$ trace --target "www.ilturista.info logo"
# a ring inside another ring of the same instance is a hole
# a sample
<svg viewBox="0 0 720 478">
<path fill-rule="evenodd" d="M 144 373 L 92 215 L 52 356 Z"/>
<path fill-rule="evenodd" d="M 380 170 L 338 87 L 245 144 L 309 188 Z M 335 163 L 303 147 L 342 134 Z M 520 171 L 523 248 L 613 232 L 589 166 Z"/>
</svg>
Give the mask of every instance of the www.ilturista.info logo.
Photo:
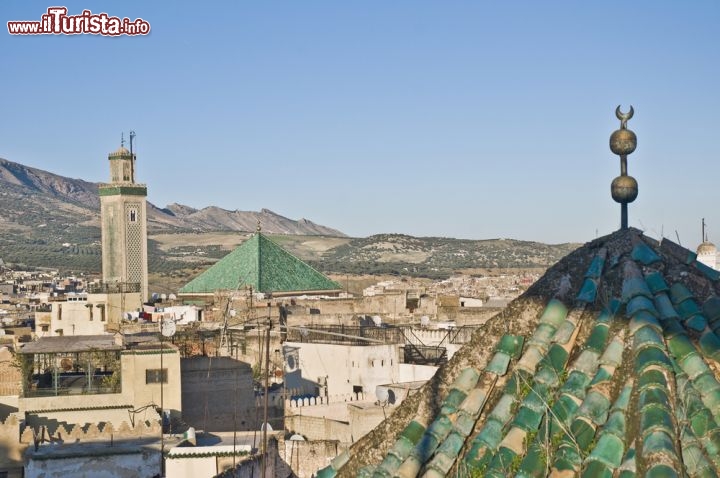
<svg viewBox="0 0 720 478">
<path fill-rule="evenodd" d="M 51 34 L 60 35 L 89 34 L 113 36 L 128 35 L 147 35 L 150 31 L 150 24 L 140 17 L 132 21 L 128 18 L 112 17 L 105 13 L 94 14 L 89 10 L 85 10 L 79 15 L 67 15 L 67 7 L 50 7 L 42 16 L 40 21 L 7 21 L 8 32 L 13 35 L 44 35 Z"/>
</svg>

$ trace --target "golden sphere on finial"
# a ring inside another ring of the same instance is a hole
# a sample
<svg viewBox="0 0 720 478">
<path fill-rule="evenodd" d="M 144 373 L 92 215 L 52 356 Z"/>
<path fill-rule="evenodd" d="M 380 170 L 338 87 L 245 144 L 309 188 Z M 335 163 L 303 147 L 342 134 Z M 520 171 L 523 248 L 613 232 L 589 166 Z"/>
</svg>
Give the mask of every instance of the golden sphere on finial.
<svg viewBox="0 0 720 478">
<path fill-rule="evenodd" d="M 638 183 L 632 176 L 622 175 L 617 177 L 612 181 L 611 188 L 611 193 L 613 200 L 619 203 L 629 203 L 634 201 L 638 195 Z"/>
<path fill-rule="evenodd" d="M 613 153 L 620 156 L 626 156 L 632 153 L 636 149 L 637 143 L 637 138 L 634 132 L 628 129 L 627 128 L 627 121 L 633 117 L 634 113 L 633 107 L 631 105 L 628 113 L 622 113 L 619 105 L 616 109 L 616 116 L 621 122 L 621 128 L 612 133 L 610 140 L 610 148 Z"/>
</svg>

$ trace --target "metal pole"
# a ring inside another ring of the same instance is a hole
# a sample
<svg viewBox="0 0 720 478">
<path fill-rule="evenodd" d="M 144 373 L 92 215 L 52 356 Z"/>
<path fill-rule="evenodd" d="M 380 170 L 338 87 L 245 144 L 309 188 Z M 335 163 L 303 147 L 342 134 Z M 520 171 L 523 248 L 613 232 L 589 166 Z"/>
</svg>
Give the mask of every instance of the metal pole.
<svg viewBox="0 0 720 478">
<path fill-rule="evenodd" d="M 161 323 L 160 346 L 160 404 L 161 446 L 161 451 L 160 460 L 161 464 L 160 469 L 161 472 L 160 477 L 162 478 L 165 476 L 164 457 L 164 413 L 163 392 L 164 388 L 163 373 L 163 344 L 162 323 Z"/>
<path fill-rule="evenodd" d="M 262 478 L 266 478 L 267 456 L 267 438 L 268 418 L 269 372 L 269 355 L 270 335 L 270 331 L 272 327 L 272 323 L 270 319 L 270 303 L 268 303 L 268 317 L 269 325 L 266 333 L 265 350 L 265 381 L 264 388 L 265 392 L 264 399 L 264 413 L 263 436 L 262 461 L 262 472 L 261 474 Z"/>
</svg>

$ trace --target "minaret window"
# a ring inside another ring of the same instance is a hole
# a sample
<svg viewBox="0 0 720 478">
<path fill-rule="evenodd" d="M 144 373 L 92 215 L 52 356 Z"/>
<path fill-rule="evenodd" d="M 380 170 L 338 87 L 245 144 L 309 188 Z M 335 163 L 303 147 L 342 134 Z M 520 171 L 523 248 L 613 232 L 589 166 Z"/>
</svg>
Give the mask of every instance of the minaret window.
<svg viewBox="0 0 720 478">
<path fill-rule="evenodd" d="M 129 221 L 135 223 L 133 222 L 137 222 L 137 210 L 133 209 L 129 210 Z"/>
</svg>

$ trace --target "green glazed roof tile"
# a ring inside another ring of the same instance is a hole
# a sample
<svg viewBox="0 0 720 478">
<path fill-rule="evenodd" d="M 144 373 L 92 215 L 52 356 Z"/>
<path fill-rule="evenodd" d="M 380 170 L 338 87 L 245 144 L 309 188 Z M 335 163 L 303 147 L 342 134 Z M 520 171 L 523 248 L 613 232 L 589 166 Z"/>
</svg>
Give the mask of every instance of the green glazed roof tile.
<svg viewBox="0 0 720 478">
<path fill-rule="evenodd" d="M 667 394 L 666 389 L 657 387 L 649 387 L 640 391 L 638 398 L 638 408 L 641 410 L 650 405 L 658 405 L 669 410 L 670 408 L 670 402 Z"/>
<path fill-rule="evenodd" d="M 626 431 L 626 427 L 625 412 L 618 410 L 613 412 L 609 416 L 608 420 L 603 426 L 603 430 L 605 433 L 612 434 L 618 437 L 624 438 Z"/>
<path fill-rule="evenodd" d="M 537 327 L 528 342 L 530 344 L 538 346 L 540 349 L 545 350 L 549 344 L 555 333 L 557 329 L 557 327 L 553 325 L 545 323 L 540 323 Z"/>
<path fill-rule="evenodd" d="M 462 411 L 475 418 L 481 411 L 487 398 L 487 391 L 483 389 L 477 388 L 470 391 L 468 395 L 459 408 Z"/>
<path fill-rule="evenodd" d="M 337 291 L 342 290 L 341 286 L 288 252 L 261 233 L 256 233 L 226 256 L 181 288 L 179 293 L 212 293 L 219 290 L 236 290 L 241 287 L 252 286 L 256 291 L 266 293 L 278 292 L 327 291 Z"/>
<path fill-rule="evenodd" d="M 443 453 L 451 457 L 456 458 L 465 441 L 465 437 L 453 430 L 448 436 L 442 444 L 437 448 L 437 453 Z"/>
<path fill-rule="evenodd" d="M 550 358 L 548 353 L 543 360 L 538 369 L 535 375 L 535 379 L 536 385 L 541 384 L 545 386 L 554 388 L 558 386 L 560 382 L 559 372 L 554 369 L 549 363 Z"/>
<path fill-rule="evenodd" d="M 694 298 L 692 294 L 682 283 L 674 283 L 670 288 L 670 297 L 673 303 L 673 304 L 677 305 L 688 299 Z"/>
<path fill-rule="evenodd" d="M 564 394 L 563 394 L 554 402 L 551 408 L 552 412 L 551 415 L 553 419 L 551 429 L 551 433 L 554 434 L 560 430 L 560 424 L 555 422 L 558 421 L 563 425 L 567 425 L 570 421 L 569 419 L 574 416 L 580 404 L 569 396 Z"/>
<path fill-rule="evenodd" d="M 631 277 L 624 280 L 622 287 L 622 301 L 626 303 L 630 301 L 633 298 L 639 296 L 644 296 L 647 298 L 652 298 L 652 294 L 649 289 L 643 277 L 639 276 L 640 277 Z"/>
<path fill-rule="evenodd" d="M 643 456 L 646 456 L 657 453 L 661 453 L 670 456 L 675 456 L 675 447 L 672 438 L 665 432 L 661 430 L 650 431 L 644 438 L 642 448 L 643 452 Z"/>
<path fill-rule="evenodd" d="M 555 333 L 553 337 L 553 341 L 559 344 L 567 344 L 570 339 L 571 339 L 576 327 L 574 323 L 569 320 L 565 320 L 558 328 Z"/>
<path fill-rule="evenodd" d="M 425 435 L 431 435 L 436 438 L 439 443 L 446 438 L 446 437 L 452 429 L 453 425 L 449 418 L 441 414 L 428 428 Z"/>
<path fill-rule="evenodd" d="M 577 412 L 578 416 L 584 416 L 589 418 L 597 425 L 603 424 L 607 419 L 609 409 L 611 404 L 609 399 L 603 394 L 593 390 L 588 392 L 588 394 Z"/>
<path fill-rule="evenodd" d="M 581 371 L 589 376 L 594 374 L 597 369 L 599 362 L 598 362 L 600 354 L 592 350 L 587 349 L 582 351 L 578 358 L 571 364 L 571 369 Z"/>
<path fill-rule="evenodd" d="M 606 433 L 599 436 L 597 443 L 589 455 L 588 460 L 595 460 L 603 463 L 607 466 L 614 469 L 620 466 L 623 457 L 624 449 L 624 445 L 623 440 L 612 434 Z"/>
<path fill-rule="evenodd" d="M 375 471 L 372 478 L 383 477 L 392 477 L 394 473 L 399 467 L 403 461 L 393 454 L 387 454 Z"/>
<path fill-rule="evenodd" d="M 400 462 L 404 461 L 408 457 L 412 451 L 415 444 L 409 440 L 402 436 L 394 443 L 394 444 L 388 453 L 393 455 L 398 458 Z"/>
<path fill-rule="evenodd" d="M 645 276 L 646 282 L 652 293 L 656 294 L 670 290 L 669 287 L 665 281 L 661 273 L 657 272 L 653 272 Z"/>
<path fill-rule="evenodd" d="M 485 368 L 485 371 L 493 373 L 501 376 L 506 374 L 508 369 L 510 361 L 510 357 L 507 353 L 500 351 L 496 352 L 491 360 Z"/>
<path fill-rule="evenodd" d="M 700 308 L 697 304 L 693 299 L 688 299 L 676 305 L 676 309 L 678 313 L 682 319 L 687 319 L 691 317 L 700 313 Z"/>
<path fill-rule="evenodd" d="M 593 350 L 599 353 L 603 352 L 606 346 L 609 333 L 609 328 L 607 324 L 599 323 L 593 327 L 590 335 L 585 343 L 585 347 L 589 349 Z"/>
<path fill-rule="evenodd" d="M 634 334 L 634 348 L 637 350 L 650 346 L 661 348 L 665 346 L 662 336 L 652 327 L 642 327 Z"/>
<path fill-rule="evenodd" d="M 453 383 L 451 387 L 462 391 L 466 393 L 475 387 L 479 379 L 480 374 L 478 372 L 474 367 L 469 367 L 464 369 L 463 369 Z"/>
<path fill-rule="evenodd" d="M 592 380 L 590 384 L 591 387 L 596 385 L 602 382 L 608 381 L 612 378 L 614 371 L 609 366 L 605 365 L 601 365 Z"/>
<path fill-rule="evenodd" d="M 704 317 L 701 315 L 695 315 L 687 319 L 683 322 L 686 327 L 697 332 L 701 332 L 705 330 L 708 324 Z"/>
<path fill-rule="evenodd" d="M 436 449 L 438 445 L 438 440 L 433 434 L 426 432 L 416 446 L 411 455 L 408 459 L 412 458 L 413 454 L 420 463 L 424 463 L 432 456 Z"/>
<path fill-rule="evenodd" d="M 650 265 L 661 261 L 660 256 L 651 248 L 643 242 L 638 242 L 633 249 L 631 255 L 632 259 L 640 262 L 645 265 Z"/>
<path fill-rule="evenodd" d="M 613 474 L 611 470 L 607 465 L 599 461 L 594 460 L 587 462 L 581 474 L 581 478 L 612 478 Z"/>
<path fill-rule="evenodd" d="M 337 471 L 336 470 L 332 468 L 333 467 L 329 465 L 317 471 L 315 476 L 318 478 L 333 478 L 337 475 Z"/>
<path fill-rule="evenodd" d="M 716 296 L 712 296 L 704 302 L 702 307 L 703 313 L 709 321 L 713 322 L 720 319 L 720 297 Z"/>
<path fill-rule="evenodd" d="M 594 280 L 590 278 L 586 278 L 584 281 L 580 291 L 576 297 L 577 301 L 583 302 L 591 304 L 595 301 L 597 293 L 597 284 Z"/>
<path fill-rule="evenodd" d="M 544 415 L 544 412 L 539 412 L 522 405 L 518 410 L 512 423 L 512 425 L 528 432 L 535 430 L 537 430 Z"/>
<path fill-rule="evenodd" d="M 457 418 L 455 422 L 455 430 L 459 433 L 464 437 L 467 437 L 472 431 L 474 427 L 476 422 L 475 418 L 470 415 L 462 411 L 458 413 Z"/>
<path fill-rule="evenodd" d="M 524 337 L 519 335 L 511 335 L 505 334 L 501 339 L 497 347 L 497 351 L 501 351 L 507 353 L 511 358 L 515 359 L 519 358 L 522 352 L 523 347 L 524 343 Z"/>
<path fill-rule="evenodd" d="M 502 432 L 504 424 L 495 419 L 488 419 L 474 441 L 484 442 L 491 449 L 496 449 L 502 439 Z"/>
<path fill-rule="evenodd" d="M 692 343 L 688 336 L 683 334 L 684 335 L 677 335 L 670 339 L 667 344 L 670 352 L 675 360 L 679 361 L 683 359 L 687 356 L 692 353 L 696 353 L 695 347 Z"/>
<path fill-rule="evenodd" d="M 616 399 L 612 407 L 612 410 L 623 410 L 627 409 L 632 394 L 634 381 L 631 379 L 629 379 L 621 390 Z"/>
<path fill-rule="evenodd" d="M 653 464 L 647 471 L 645 478 L 678 478 L 678 474 L 674 469 L 667 465 L 661 464 Z"/>
<path fill-rule="evenodd" d="M 640 432 L 642 436 L 646 436 L 658 430 L 662 430 L 671 436 L 674 432 L 674 424 L 669 409 L 658 405 L 650 405 L 641 410 L 640 415 Z"/>
<path fill-rule="evenodd" d="M 699 340 L 700 349 L 704 355 L 711 357 L 717 361 L 718 358 L 720 358 L 720 339 L 717 334 L 711 331 L 707 331 L 702 334 Z"/>
<path fill-rule="evenodd" d="M 641 311 L 645 311 L 653 315 L 657 315 L 656 309 L 652 300 L 645 296 L 639 295 L 634 297 L 627 303 L 626 310 L 626 315 L 631 316 L 635 315 Z"/>
<path fill-rule="evenodd" d="M 560 391 L 581 399 L 585 398 L 585 391 L 591 380 L 585 372 L 577 370 L 570 372 L 565 383 L 561 387 Z"/>
<path fill-rule="evenodd" d="M 578 446 L 584 451 L 588 451 L 590 445 L 594 439 L 596 428 L 592 422 L 583 418 L 577 418 L 572 423 L 570 429 Z"/>
<path fill-rule="evenodd" d="M 636 333 L 640 328 L 645 327 L 652 327 L 658 330 L 662 330 L 660 324 L 655 316 L 649 312 L 644 310 L 642 310 L 632 315 L 632 317 L 628 325 L 628 328 L 631 335 Z"/>
<path fill-rule="evenodd" d="M 547 453 L 545 447 L 537 441 L 534 441 L 528 448 L 528 450 L 519 468 L 516 478 L 541 478 L 545 477 L 545 472 L 547 464 Z"/>
<path fill-rule="evenodd" d="M 586 272 L 585 277 L 597 279 L 601 277 L 606 255 L 606 250 L 601 250 L 594 256 L 592 261 Z"/>
<path fill-rule="evenodd" d="M 679 315 L 675 309 L 668 295 L 664 293 L 658 294 L 655 298 L 655 305 L 662 319 L 675 319 L 679 318 Z"/>
<path fill-rule="evenodd" d="M 711 370 L 706 371 L 708 372 L 703 373 L 696 377 L 693 381 L 693 385 L 696 390 L 702 395 L 711 393 L 713 391 L 720 389 L 720 384 Z"/>
<path fill-rule="evenodd" d="M 665 376 L 662 371 L 655 369 L 645 370 L 639 377 L 638 380 L 638 388 L 642 390 L 649 386 L 667 387 L 668 385 Z"/>
<path fill-rule="evenodd" d="M 485 476 L 503 478 L 507 477 L 509 471 L 515 461 L 517 454 L 512 450 L 503 446 L 498 449 L 490 463 Z"/>
<path fill-rule="evenodd" d="M 414 420 L 412 420 L 405 428 L 401 433 L 401 436 L 405 438 L 413 444 L 416 444 L 420 439 L 425 431 L 425 427 L 421 424 Z"/>
<path fill-rule="evenodd" d="M 670 371 L 673 369 L 672 364 L 664 351 L 654 347 L 651 347 L 640 350 L 637 354 L 635 364 L 635 373 L 638 374 L 642 373 L 649 365 L 658 365 Z"/>
<path fill-rule="evenodd" d="M 679 364 L 690 380 L 693 380 L 700 375 L 704 373 L 709 371 L 709 368 L 700 355 L 695 352 L 692 352 L 683 358 L 679 360 Z"/>
<path fill-rule="evenodd" d="M 621 338 L 616 336 L 608 345 L 599 360 L 599 364 L 606 364 L 616 366 L 620 365 L 622 358 L 624 350 L 624 344 Z"/>
<path fill-rule="evenodd" d="M 548 303 L 543 313 L 539 319 L 540 323 L 544 323 L 549 324 L 557 328 L 567 316 L 568 310 L 566 306 L 558 299 L 551 299 Z"/>
<path fill-rule="evenodd" d="M 549 364 L 556 373 L 560 373 L 564 369 L 567 362 L 568 352 L 564 348 L 557 344 L 553 344 L 548 351 L 547 355 L 543 360 Z"/>
</svg>

